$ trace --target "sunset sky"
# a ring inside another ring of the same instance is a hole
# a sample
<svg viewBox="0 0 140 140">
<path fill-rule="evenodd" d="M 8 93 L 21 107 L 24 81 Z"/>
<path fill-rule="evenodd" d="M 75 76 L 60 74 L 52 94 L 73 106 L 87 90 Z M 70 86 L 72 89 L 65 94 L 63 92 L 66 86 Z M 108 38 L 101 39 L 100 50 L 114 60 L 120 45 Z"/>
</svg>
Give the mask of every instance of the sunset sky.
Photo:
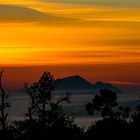
<svg viewBox="0 0 140 140">
<path fill-rule="evenodd" d="M 8 79 L 7 84 L 14 86 L 17 82 L 21 86 L 25 81 L 34 80 L 45 70 L 49 70 L 55 73 L 57 78 L 69 75 L 79 74 L 92 82 L 100 80 L 119 84 L 140 86 L 140 1 L 136 0 L 0 0 L 0 66 L 5 68 L 5 74 Z"/>
</svg>

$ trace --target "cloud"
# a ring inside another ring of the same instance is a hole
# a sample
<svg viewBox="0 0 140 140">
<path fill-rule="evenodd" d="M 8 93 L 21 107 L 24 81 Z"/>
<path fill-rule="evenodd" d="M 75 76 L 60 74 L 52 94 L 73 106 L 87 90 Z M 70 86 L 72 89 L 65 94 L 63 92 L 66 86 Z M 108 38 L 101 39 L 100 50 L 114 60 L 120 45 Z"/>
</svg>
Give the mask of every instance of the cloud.
<svg viewBox="0 0 140 140">
<path fill-rule="evenodd" d="M 13 22 L 32 22 L 49 23 L 55 23 L 53 22 L 58 23 L 63 22 L 64 20 L 68 21 L 69 19 L 64 18 L 56 16 L 49 14 L 44 13 L 33 9 L 19 6 L 11 5 L 0 5 L 0 22 L 6 22 L 4 21 Z"/>
<path fill-rule="evenodd" d="M 130 86 L 140 86 L 140 83 L 136 82 L 130 82 L 118 81 L 108 81 L 111 83 L 115 85 L 119 85 Z"/>
<path fill-rule="evenodd" d="M 44 2 L 56 2 L 60 3 L 59 2 L 63 3 L 67 3 L 80 4 L 90 4 L 97 5 L 108 6 L 112 6 L 127 7 L 140 7 L 140 1 L 138 0 L 39 0 L 37 1 Z"/>
<path fill-rule="evenodd" d="M 107 40 L 103 40 L 101 44 L 105 45 L 114 46 L 121 46 L 125 47 L 125 46 L 130 49 L 130 46 L 132 50 L 136 49 L 134 48 L 138 49 L 139 50 L 140 43 L 140 39 L 138 38 L 134 38 L 130 37 L 132 38 L 121 38 L 117 39 L 119 38 L 113 39 L 111 39 L 111 38 Z M 133 45 L 133 49 L 132 47 Z M 135 48 L 134 47 L 135 45 Z"/>
</svg>

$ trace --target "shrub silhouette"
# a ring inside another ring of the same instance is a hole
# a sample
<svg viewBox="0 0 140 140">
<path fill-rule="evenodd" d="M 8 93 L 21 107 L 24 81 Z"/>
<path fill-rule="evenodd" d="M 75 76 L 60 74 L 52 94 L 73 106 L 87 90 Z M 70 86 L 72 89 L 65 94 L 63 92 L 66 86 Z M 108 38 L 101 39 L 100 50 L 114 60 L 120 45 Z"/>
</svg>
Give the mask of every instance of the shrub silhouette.
<svg viewBox="0 0 140 140">
<path fill-rule="evenodd" d="M 88 139 L 93 138 L 97 139 L 95 138 L 101 139 L 99 138 L 110 139 L 117 138 L 117 139 L 119 138 L 120 139 L 129 135 L 129 131 L 131 135 L 132 130 L 131 132 L 130 129 L 131 131 L 130 126 L 130 124 L 124 119 L 119 120 L 114 118 L 104 118 L 101 120 L 99 120 L 93 124 L 89 127 L 86 133 L 86 138 Z"/>
<path fill-rule="evenodd" d="M 122 121 L 123 120 L 124 121 L 125 120 L 126 122 L 126 118 L 127 120 L 130 116 L 130 108 L 128 106 L 122 107 L 124 106 L 119 106 L 118 109 L 118 111 L 113 111 L 111 117 L 111 118 Z"/>
<path fill-rule="evenodd" d="M 140 127 L 140 106 L 139 104 L 136 108 L 136 112 L 135 110 L 134 114 L 131 115 L 132 120 L 131 124 L 134 130 L 135 129 L 139 129 Z"/>
</svg>

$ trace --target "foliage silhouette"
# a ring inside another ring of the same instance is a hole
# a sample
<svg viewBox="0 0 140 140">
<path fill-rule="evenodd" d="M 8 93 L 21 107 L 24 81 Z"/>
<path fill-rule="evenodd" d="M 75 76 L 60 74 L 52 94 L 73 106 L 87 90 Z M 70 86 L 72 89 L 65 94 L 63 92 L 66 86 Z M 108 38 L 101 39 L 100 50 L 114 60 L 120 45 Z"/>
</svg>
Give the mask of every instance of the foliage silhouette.
<svg viewBox="0 0 140 140">
<path fill-rule="evenodd" d="M 135 129 L 139 129 L 140 127 L 140 106 L 139 104 L 136 108 L 136 112 L 135 110 L 134 114 L 131 115 L 132 120 L 131 124 L 134 130 Z"/>
<path fill-rule="evenodd" d="M 118 111 L 113 111 L 111 115 L 111 118 L 122 121 L 123 120 L 127 120 L 130 116 L 130 108 L 128 106 L 124 107 L 123 106 L 119 106 L 118 109 Z"/>
<path fill-rule="evenodd" d="M 104 117 L 108 117 L 112 115 L 113 111 L 112 112 L 112 107 L 116 107 L 117 105 L 117 97 L 116 93 L 113 92 L 107 89 L 102 89 L 104 90 L 100 90 L 100 95 L 95 95 L 94 100 L 93 98 L 92 103 L 87 103 L 86 108 L 87 113 L 90 114 L 90 115 L 95 113 L 95 111 L 100 112 L 101 112 L 101 116 Z"/>
<path fill-rule="evenodd" d="M 131 129 L 130 130 L 130 125 L 127 121 L 123 119 L 119 120 L 114 118 L 104 118 L 101 120 L 99 120 L 89 127 L 87 131 L 86 132 L 86 138 L 89 139 L 93 138 L 97 139 L 95 138 L 101 139 L 99 138 L 108 139 L 118 139 L 118 138 L 120 139 L 127 136 Z"/>
</svg>

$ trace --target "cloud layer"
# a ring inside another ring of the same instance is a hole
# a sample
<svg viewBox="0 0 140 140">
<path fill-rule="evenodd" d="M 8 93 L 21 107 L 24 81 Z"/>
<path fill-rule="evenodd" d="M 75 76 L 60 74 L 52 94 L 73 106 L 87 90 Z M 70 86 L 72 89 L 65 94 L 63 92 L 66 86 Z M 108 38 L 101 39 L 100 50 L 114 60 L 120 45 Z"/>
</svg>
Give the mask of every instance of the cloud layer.
<svg viewBox="0 0 140 140">
<path fill-rule="evenodd" d="M 42 12 L 39 11 L 34 9 L 18 6 L 12 5 L 0 5 L 0 22 L 7 22 L 5 21 L 12 22 L 31 22 L 48 23 L 62 23 L 64 21 L 70 21 L 70 19 L 66 18 L 61 18 L 63 17 L 56 16 Z"/>
<path fill-rule="evenodd" d="M 112 6 L 127 7 L 140 7 L 140 1 L 138 0 L 39 0 L 37 1 L 44 2 L 55 2 L 60 3 L 58 2 L 67 3 L 82 4 L 90 4 L 104 6 Z"/>
</svg>

